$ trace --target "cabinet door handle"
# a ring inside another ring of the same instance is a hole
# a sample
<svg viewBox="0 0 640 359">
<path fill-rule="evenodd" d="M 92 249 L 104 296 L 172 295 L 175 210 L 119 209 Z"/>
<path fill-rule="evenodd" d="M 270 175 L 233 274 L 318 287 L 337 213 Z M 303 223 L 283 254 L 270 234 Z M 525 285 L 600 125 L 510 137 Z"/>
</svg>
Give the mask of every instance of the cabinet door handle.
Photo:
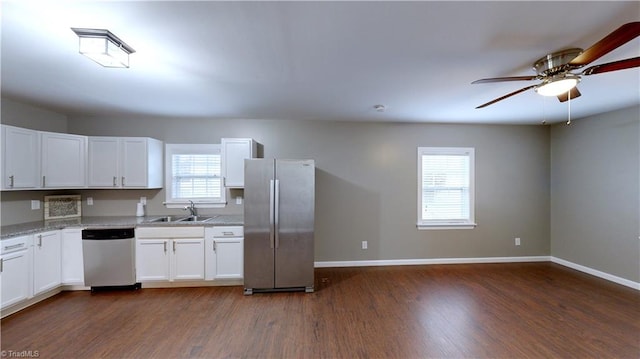
<svg viewBox="0 0 640 359">
<path fill-rule="evenodd" d="M 38 235 L 38 247 L 42 247 L 42 235 Z"/>
<path fill-rule="evenodd" d="M 176 250 L 176 242 L 175 241 L 171 242 L 173 243 L 173 251 L 175 254 Z"/>
<path fill-rule="evenodd" d="M 13 245 L 5 246 L 4 249 L 8 251 L 9 250 L 11 250 L 23 247 L 26 244 L 24 243 L 20 243 Z"/>
<path fill-rule="evenodd" d="M 121 185 L 124 186 L 125 186 L 125 178 L 123 175 L 121 178 Z"/>
<path fill-rule="evenodd" d="M 14 175 L 10 175 L 12 176 L 9 176 L 9 187 L 14 187 Z"/>
<path fill-rule="evenodd" d="M 216 252 L 216 241 L 213 241 L 213 251 Z"/>
<path fill-rule="evenodd" d="M 164 247 L 164 251 L 166 254 L 167 250 L 167 242 L 165 242 L 167 241 L 163 242 Z"/>
<path fill-rule="evenodd" d="M 43 175 L 42 178 L 42 187 L 46 187 L 46 176 Z"/>
<path fill-rule="evenodd" d="M 3 271 L 3 265 L 4 259 L 2 258 L 0 258 L 0 273 L 4 272 Z"/>
<path fill-rule="evenodd" d="M 113 179 L 113 187 L 117 187 L 117 176 L 114 176 Z"/>
</svg>

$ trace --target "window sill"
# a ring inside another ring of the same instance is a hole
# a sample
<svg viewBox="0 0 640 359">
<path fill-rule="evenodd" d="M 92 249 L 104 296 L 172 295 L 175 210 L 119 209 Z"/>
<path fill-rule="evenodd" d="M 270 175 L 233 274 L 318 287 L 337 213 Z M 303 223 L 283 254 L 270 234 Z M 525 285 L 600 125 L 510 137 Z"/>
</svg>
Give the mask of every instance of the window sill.
<svg viewBox="0 0 640 359">
<path fill-rule="evenodd" d="M 417 223 L 417 230 L 440 230 L 463 229 L 473 229 L 478 225 L 475 223 L 465 223 L 453 224 L 437 223 L 431 224 Z"/>
</svg>

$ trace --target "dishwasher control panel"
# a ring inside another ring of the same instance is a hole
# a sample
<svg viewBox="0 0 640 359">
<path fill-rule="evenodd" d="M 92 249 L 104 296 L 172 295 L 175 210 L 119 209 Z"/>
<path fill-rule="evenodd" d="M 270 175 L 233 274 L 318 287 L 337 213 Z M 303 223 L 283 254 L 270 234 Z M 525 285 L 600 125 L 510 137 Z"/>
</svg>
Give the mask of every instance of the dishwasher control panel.
<svg viewBox="0 0 640 359">
<path fill-rule="evenodd" d="M 135 233 L 134 228 L 92 228 L 82 230 L 82 239 L 94 240 L 107 239 L 118 239 L 135 238 Z"/>
</svg>

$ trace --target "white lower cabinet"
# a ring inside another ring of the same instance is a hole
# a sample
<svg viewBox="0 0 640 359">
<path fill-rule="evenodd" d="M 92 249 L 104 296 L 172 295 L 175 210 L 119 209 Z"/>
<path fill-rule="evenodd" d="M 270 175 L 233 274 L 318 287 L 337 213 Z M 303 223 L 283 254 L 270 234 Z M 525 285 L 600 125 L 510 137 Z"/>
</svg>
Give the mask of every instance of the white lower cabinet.
<svg viewBox="0 0 640 359">
<path fill-rule="evenodd" d="M 205 228 L 205 252 L 206 274 L 205 279 L 209 280 L 218 279 L 243 279 L 243 227 L 239 226 L 222 226 L 218 227 Z"/>
<path fill-rule="evenodd" d="M 38 294 L 57 287 L 61 284 L 61 236 L 59 230 L 40 233 L 33 236 L 33 281 L 34 295 Z"/>
<path fill-rule="evenodd" d="M 243 279 L 243 226 L 231 226 L 206 227 L 198 226 L 181 226 L 171 227 L 136 227 L 136 276 L 138 282 L 159 282 L 237 279 Z M 1 309 L 15 310 L 19 303 L 31 299 L 40 294 L 57 288 L 61 285 L 84 285 L 84 270 L 81 228 L 67 228 L 11 238 L 2 240 L 0 250 L 0 261 Z"/>
<path fill-rule="evenodd" d="M 82 242 L 82 229 L 77 228 L 62 229 L 61 246 L 61 281 L 63 285 L 84 285 L 84 268 Z"/>
<path fill-rule="evenodd" d="M 171 258 L 172 262 L 170 267 L 171 271 L 170 275 L 172 280 L 200 280 L 204 279 L 204 238 L 197 239 L 171 239 L 172 254 Z"/>
<path fill-rule="evenodd" d="M 169 267 L 168 239 L 142 239 L 138 238 L 136 242 L 136 277 L 138 282 L 151 281 L 166 281 L 170 280 Z"/>
<path fill-rule="evenodd" d="M 136 229 L 136 279 L 141 282 L 158 281 L 191 280 L 203 280 L 205 276 L 204 255 L 204 227 L 144 227 Z"/>
<path fill-rule="evenodd" d="M 0 307 L 3 309 L 27 299 L 32 296 L 32 283 L 31 276 L 32 272 L 31 249 L 32 236 L 28 235 L 7 239 L 2 241 L 0 260 L 1 303 Z"/>
<path fill-rule="evenodd" d="M 1 296 L 3 309 L 45 292 L 58 288 L 61 283 L 61 235 L 59 229 L 26 236 L 22 236 L 8 239 L 2 241 L 2 256 L 0 260 L 0 265 L 2 288 Z"/>
</svg>

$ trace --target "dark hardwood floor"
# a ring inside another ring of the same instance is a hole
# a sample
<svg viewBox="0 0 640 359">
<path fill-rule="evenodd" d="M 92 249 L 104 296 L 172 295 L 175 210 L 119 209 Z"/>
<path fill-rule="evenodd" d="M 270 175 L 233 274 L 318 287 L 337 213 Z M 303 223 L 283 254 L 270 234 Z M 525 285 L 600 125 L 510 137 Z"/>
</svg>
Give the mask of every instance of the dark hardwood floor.
<svg viewBox="0 0 640 359">
<path fill-rule="evenodd" d="M 507 264 L 447 265 L 316 269 L 316 292 L 254 294 L 251 298 L 243 296 L 241 287 L 147 289 L 131 292 L 65 292 L 1 320 L 1 346 L 4 354 L 36 351 L 40 358 L 225 358 L 248 357 L 271 358 L 640 358 L 640 292 L 551 263 Z"/>
</svg>

